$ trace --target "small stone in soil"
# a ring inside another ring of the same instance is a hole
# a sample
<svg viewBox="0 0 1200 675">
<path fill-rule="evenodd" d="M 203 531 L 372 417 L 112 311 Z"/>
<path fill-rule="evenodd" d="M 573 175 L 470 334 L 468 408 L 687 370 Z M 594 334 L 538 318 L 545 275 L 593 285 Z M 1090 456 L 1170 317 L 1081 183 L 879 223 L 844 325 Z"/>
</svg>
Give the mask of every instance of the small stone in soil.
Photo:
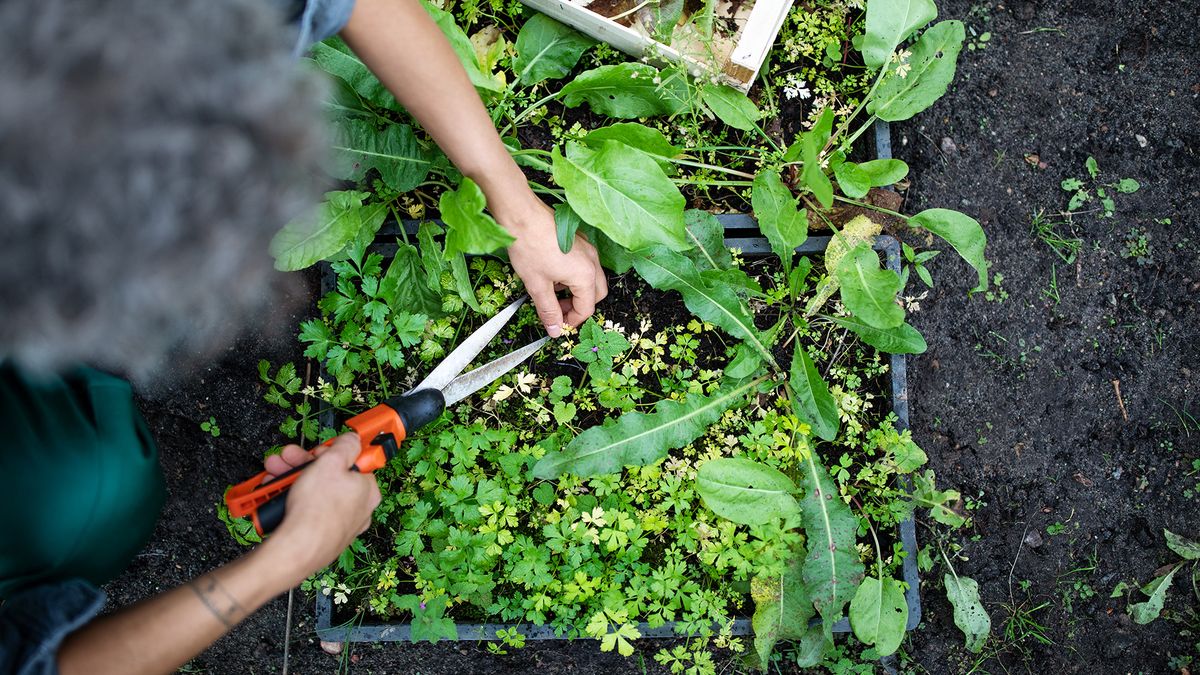
<svg viewBox="0 0 1200 675">
<path fill-rule="evenodd" d="M 942 152 L 947 155 L 956 153 L 958 149 L 956 145 L 952 139 L 948 137 L 942 137 L 940 147 Z"/>
<path fill-rule="evenodd" d="M 1043 545 L 1044 540 L 1039 531 L 1035 530 L 1030 530 L 1025 536 L 1023 541 L 1026 546 L 1035 549 Z"/>
</svg>

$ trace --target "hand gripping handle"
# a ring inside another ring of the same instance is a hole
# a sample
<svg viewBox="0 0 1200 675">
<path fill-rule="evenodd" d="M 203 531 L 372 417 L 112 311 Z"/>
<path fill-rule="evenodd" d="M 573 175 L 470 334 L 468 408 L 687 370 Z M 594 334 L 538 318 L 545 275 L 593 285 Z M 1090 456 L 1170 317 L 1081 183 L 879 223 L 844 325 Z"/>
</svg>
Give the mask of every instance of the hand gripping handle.
<svg viewBox="0 0 1200 675">
<path fill-rule="evenodd" d="M 358 433 L 362 446 L 351 470 L 364 473 L 373 472 L 383 467 L 397 452 L 408 431 L 418 429 L 439 416 L 446 406 L 440 390 L 428 389 L 390 399 L 348 420 L 345 424 Z M 305 463 L 273 478 L 265 471 L 229 489 L 224 496 L 231 517 L 250 517 L 260 536 L 273 531 L 283 519 L 286 508 L 286 492 L 310 463 Z M 322 445 L 332 445 L 332 439 Z"/>
</svg>

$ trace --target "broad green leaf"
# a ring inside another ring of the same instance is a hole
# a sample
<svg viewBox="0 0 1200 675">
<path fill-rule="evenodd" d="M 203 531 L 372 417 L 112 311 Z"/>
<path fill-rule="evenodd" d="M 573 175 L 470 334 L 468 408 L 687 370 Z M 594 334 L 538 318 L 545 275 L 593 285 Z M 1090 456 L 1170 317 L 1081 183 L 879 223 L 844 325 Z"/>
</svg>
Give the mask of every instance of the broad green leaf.
<svg viewBox="0 0 1200 675">
<path fill-rule="evenodd" d="M 498 92 L 504 89 L 503 82 L 482 70 L 476 58 L 475 51 L 467 35 L 455 22 L 452 14 L 432 4 L 426 0 L 420 0 L 423 6 L 433 19 L 445 36 L 458 57 L 472 84 L 478 89 L 493 92 Z"/>
<path fill-rule="evenodd" d="M 911 68 L 903 77 L 894 73 L 886 76 L 868 105 L 868 111 L 886 121 L 898 121 L 907 120 L 930 106 L 945 93 L 954 76 L 957 58 L 965 38 L 964 25 L 958 21 L 943 21 L 928 29 L 915 44 L 908 62 Z"/>
<path fill-rule="evenodd" d="M 794 349 L 789 381 L 792 392 L 793 411 L 800 420 L 810 425 L 814 434 L 825 440 L 831 441 L 836 437 L 839 426 L 839 413 L 837 405 L 828 388 L 801 344 Z"/>
<path fill-rule="evenodd" d="M 724 229 L 719 220 L 712 214 L 704 210 L 690 209 L 683 214 L 688 238 L 695 246 L 685 253 L 694 263 L 698 271 L 703 272 L 710 270 L 727 270 L 733 265 L 732 256 L 724 241 Z"/>
<path fill-rule="evenodd" d="M 864 573 L 856 548 L 857 518 L 839 495 L 837 486 L 817 460 L 815 453 L 808 452 L 801 469 L 804 473 L 804 495 L 800 504 L 803 516 L 803 522 L 809 549 L 803 567 L 803 577 L 806 589 L 823 621 L 823 631 L 827 637 L 831 636 L 832 626 L 842 615 L 845 604 L 853 597 Z"/>
<path fill-rule="evenodd" d="M 598 151 L 606 140 L 618 141 L 641 151 L 655 158 L 666 172 L 672 171 L 675 167 L 669 160 L 678 156 L 683 152 L 682 148 L 672 144 L 662 132 L 638 123 L 618 123 L 593 130 L 583 137 L 582 143 Z"/>
<path fill-rule="evenodd" d="M 424 280 L 432 275 L 428 273 L 422 260 L 422 255 L 415 247 L 398 241 L 397 250 L 379 284 L 378 296 L 390 306 L 408 312 L 437 317 L 443 316 L 440 287 L 435 291 Z"/>
<path fill-rule="evenodd" d="M 985 256 L 986 236 L 980 224 L 974 219 L 957 211 L 937 208 L 925 210 L 909 218 L 909 225 L 924 228 L 948 242 L 968 264 L 976 270 L 979 283 L 973 292 L 985 291 L 988 287 L 987 262 Z"/>
<path fill-rule="evenodd" d="M 500 29 L 493 23 L 477 31 L 468 38 L 472 47 L 476 61 L 483 72 L 490 73 L 496 68 L 507 50 L 508 43 Z M 501 78 L 506 77 L 500 73 Z"/>
<path fill-rule="evenodd" d="M 463 253 L 459 252 L 445 255 L 449 261 L 452 274 L 455 284 L 455 289 L 458 295 L 466 305 L 476 312 L 481 314 L 482 310 L 475 295 L 474 288 L 470 278 L 467 264 Z"/>
<path fill-rule="evenodd" d="M 774 253 L 788 263 L 792 260 L 795 248 L 799 246 L 807 239 L 808 232 L 807 210 L 797 208 L 797 201 L 788 187 L 784 185 L 778 173 L 772 170 L 767 170 L 757 175 L 753 181 L 752 194 L 752 206 L 761 231 L 766 236 Z"/>
<path fill-rule="evenodd" d="M 633 265 L 644 280 L 657 290 L 675 290 L 681 293 L 686 307 L 698 317 L 721 328 L 735 337 L 745 341 L 770 364 L 774 364 L 774 359 L 754 324 L 752 315 L 742 303 L 732 288 L 726 285 L 715 285 L 706 283 L 689 259 L 680 254 L 660 246 L 631 254 Z"/>
<path fill-rule="evenodd" d="M 858 164 L 858 168 L 868 175 L 871 187 L 882 187 L 894 184 L 902 180 L 907 176 L 909 169 L 908 165 L 903 161 L 898 159 L 877 159 Z"/>
<path fill-rule="evenodd" d="M 762 365 L 762 357 L 746 344 L 738 344 L 734 357 L 727 365 L 724 371 L 724 376 L 732 380 L 740 380 L 751 376 L 758 372 Z"/>
<path fill-rule="evenodd" d="M 1128 178 L 1120 180 L 1116 187 L 1119 192 L 1128 194 L 1129 193 L 1134 193 L 1140 189 L 1140 184 L 1136 180 Z"/>
<path fill-rule="evenodd" d="M 1094 157 L 1089 155 L 1085 161 L 1085 167 L 1092 179 L 1096 178 L 1099 171 L 1098 164 Z"/>
<path fill-rule="evenodd" d="M 827 625 L 816 625 L 809 628 L 794 646 L 793 655 L 797 666 L 801 668 L 812 668 L 822 663 L 826 654 L 833 648 L 834 644 L 830 632 L 826 630 Z"/>
<path fill-rule="evenodd" d="M 928 462 L 928 455 L 908 435 L 900 437 L 899 441 L 889 445 L 888 450 L 892 455 L 896 471 L 903 474 L 910 473 L 924 465 Z"/>
<path fill-rule="evenodd" d="M 890 60 L 895 49 L 916 30 L 936 18 L 937 10 L 933 0 L 868 0 L 867 4 L 865 34 L 861 48 L 865 65 L 872 69 L 879 69 Z"/>
<path fill-rule="evenodd" d="M 574 239 L 582 220 L 574 210 L 566 202 L 560 202 L 554 206 L 554 217 L 556 228 L 557 239 L 560 249 L 564 253 L 569 253 L 573 245 Z"/>
<path fill-rule="evenodd" d="M 270 253 L 274 256 L 276 269 L 283 271 L 295 271 L 312 265 L 321 260 L 338 253 L 350 242 L 356 240 L 367 231 L 372 235 L 380 228 L 386 216 L 386 204 L 363 205 L 363 200 L 369 197 L 368 193 L 354 191 L 326 192 L 324 201 L 311 213 L 287 224 L 273 238 L 270 245 Z"/>
<path fill-rule="evenodd" d="M 1152 622 L 1160 616 L 1165 602 L 1165 598 L 1174 576 L 1182 566 L 1177 564 L 1166 575 L 1156 578 L 1148 587 L 1152 586 L 1152 590 L 1148 593 L 1149 599 L 1143 602 L 1129 605 L 1129 613 L 1134 622 L 1140 625 L 1144 625 Z"/>
<path fill-rule="evenodd" d="M 744 525 L 759 525 L 778 519 L 788 522 L 797 522 L 801 514 L 795 498 L 796 487 L 786 475 L 776 469 L 752 460 L 741 458 L 718 458 L 706 462 L 700 466 L 696 478 L 696 489 L 706 507 L 722 518 Z"/>
<path fill-rule="evenodd" d="M 687 107 L 689 98 L 688 89 L 681 75 L 674 71 L 662 73 L 652 66 L 640 63 L 627 62 L 619 64 L 602 66 L 582 73 L 561 89 L 563 103 L 568 107 L 576 107 L 585 101 L 596 112 L 613 118 L 630 119 L 663 115 L 674 115 Z"/>
<path fill-rule="evenodd" d="M 440 294 L 442 290 L 441 278 L 445 265 L 443 249 L 435 239 L 443 233 L 442 227 L 431 221 L 425 221 L 420 224 L 418 231 L 418 241 L 423 270 L 423 274 L 425 286 L 434 292 Z"/>
<path fill-rule="evenodd" d="M 375 106 L 398 111 L 402 110 L 392 95 L 358 57 L 338 38 L 333 38 L 313 45 L 309 55 L 321 69 L 345 82 L 361 99 Z"/>
<path fill-rule="evenodd" d="M 448 257 L 458 253 L 473 254 L 487 254 L 511 244 L 515 240 L 491 216 L 484 213 L 486 201 L 481 189 L 470 178 L 464 178 L 457 190 L 444 192 L 440 197 L 439 206 L 443 220 L 447 226 L 445 253 Z"/>
<path fill-rule="evenodd" d="M 632 266 L 632 254 L 627 248 L 615 242 L 600 230 L 584 222 L 580 229 L 597 250 L 601 264 L 605 268 L 619 274 L 625 274 Z"/>
<path fill-rule="evenodd" d="M 834 322 L 858 335 L 865 343 L 881 351 L 893 354 L 920 354 L 926 352 L 927 344 L 923 337 L 917 330 L 907 323 L 903 323 L 898 327 L 883 329 L 872 326 L 856 316 L 831 317 Z"/>
<path fill-rule="evenodd" d="M 901 290 L 900 278 L 894 271 L 881 269 L 878 255 L 866 244 L 861 244 L 850 252 L 837 268 L 836 274 L 841 290 L 841 296 L 846 307 L 865 323 L 877 328 L 896 328 L 904 323 L 904 310 L 895 303 L 896 294 Z"/>
<path fill-rule="evenodd" d="M 904 636 L 908 619 L 908 606 L 900 582 L 888 577 L 881 579 L 868 577 L 863 580 L 850 604 L 849 615 L 851 626 L 857 638 L 867 645 L 873 645 L 881 656 L 892 654 L 897 650 Z"/>
<path fill-rule="evenodd" d="M 803 637 L 809 630 L 808 624 L 815 612 L 810 598 L 805 594 L 801 574 L 801 555 L 795 554 L 783 574 L 776 576 L 756 576 L 752 578 L 750 587 L 755 609 L 752 619 L 755 649 L 758 655 L 760 665 L 765 669 L 774 646 L 778 640 L 795 640 Z"/>
<path fill-rule="evenodd" d="M 846 254 L 861 244 L 870 245 L 881 230 L 882 226 L 861 215 L 854 218 L 843 226 L 841 230 L 833 235 L 825 251 L 824 260 L 827 275 L 818 286 L 815 293 L 806 306 L 805 315 L 811 315 L 821 308 L 839 288 L 836 272 Z"/>
<path fill-rule="evenodd" d="M 566 473 L 586 477 L 617 473 L 626 465 L 648 465 L 664 457 L 670 450 L 684 446 L 702 435 L 725 411 L 741 402 L 757 386 L 757 382 L 751 382 L 723 389 L 711 396 L 690 396 L 683 402 L 664 399 L 657 404 L 653 413 L 628 412 L 611 422 L 585 430 L 560 451 L 548 452 L 533 466 L 533 476 L 552 480 Z"/>
<path fill-rule="evenodd" d="M 1167 545 L 1170 549 L 1183 558 L 1189 560 L 1195 560 L 1200 559 L 1200 543 L 1164 529 L 1164 534 Z"/>
<path fill-rule="evenodd" d="M 981 651 L 990 632 L 991 624 L 990 618 L 980 600 L 978 582 L 968 577 L 955 575 L 952 571 L 943 576 L 948 599 L 954 608 L 953 614 L 955 623 L 964 634 L 967 649 L 975 654 Z"/>
<path fill-rule="evenodd" d="M 599 151 L 572 142 L 568 143 L 565 156 L 553 149 L 553 178 L 564 190 L 569 204 L 584 221 L 592 225 L 629 250 L 636 250 L 654 244 L 662 244 L 674 250 L 684 250 L 690 247 L 686 234 L 683 213 L 686 202 L 682 194 L 650 156 L 615 141 L 604 141 Z"/>
<path fill-rule="evenodd" d="M 333 147 L 336 152 L 335 176 L 342 179 L 360 181 L 369 169 L 378 169 L 381 179 L 391 188 L 399 192 L 404 192 L 414 189 L 424 181 L 432 164 L 430 153 L 419 145 L 411 127 L 405 124 L 390 124 L 380 131 L 370 121 L 359 119 L 345 119 L 339 125 Z"/>
<path fill-rule="evenodd" d="M 743 93 L 725 84 L 716 84 L 708 83 L 700 87 L 700 98 L 708 109 L 726 124 L 739 130 L 748 131 L 754 130 L 762 114 L 754 103 Z"/>
<path fill-rule="evenodd" d="M 851 162 L 844 162 L 834 167 L 834 174 L 843 193 L 853 199 L 858 199 L 864 196 L 869 192 L 871 185 L 871 176 L 862 170 L 858 164 Z"/>
<path fill-rule="evenodd" d="M 414 642 L 425 641 L 436 643 L 440 640 L 458 640 L 457 627 L 452 619 L 444 616 L 448 603 L 448 597 L 443 594 L 424 600 L 418 595 L 392 596 L 393 602 L 399 609 L 411 612 L 412 616 L 410 640 Z"/>
<path fill-rule="evenodd" d="M 530 86 L 547 79 L 560 79 L 569 74 L 585 51 L 595 44 L 595 40 L 541 13 L 531 17 L 521 28 L 516 41 L 516 56 L 513 63 L 513 70 L 522 85 Z"/>
<path fill-rule="evenodd" d="M 833 113 L 832 108 L 826 108 L 812 130 L 802 136 L 803 168 L 801 174 L 801 181 L 814 195 L 822 206 L 827 209 L 831 207 L 833 202 L 833 190 L 831 182 L 820 165 L 820 153 L 828 139 L 831 132 Z"/>
</svg>

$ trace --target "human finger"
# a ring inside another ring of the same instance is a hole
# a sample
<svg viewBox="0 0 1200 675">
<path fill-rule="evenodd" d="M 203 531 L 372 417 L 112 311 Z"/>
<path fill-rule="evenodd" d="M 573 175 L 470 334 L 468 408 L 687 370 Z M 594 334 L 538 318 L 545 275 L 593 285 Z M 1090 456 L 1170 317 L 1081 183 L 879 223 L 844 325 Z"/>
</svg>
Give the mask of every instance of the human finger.
<svg viewBox="0 0 1200 675">
<path fill-rule="evenodd" d="M 562 333 L 563 313 L 551 284 L 537 284 L 531 285 L 527 283 L 526 288 L 535 305 L 538 316 L 548 335 L 553 338 L 559 337 Z"/>
<path fill-rule="evenodd" d="M 570 286 L 572 296 L 571 308 L 565 318 L 566 322 L 575 326 L 580 325 L 594 313 L 597 290 L 594 284 L 594 279 L 589 279 L 588 282 Z"/>
</svg>

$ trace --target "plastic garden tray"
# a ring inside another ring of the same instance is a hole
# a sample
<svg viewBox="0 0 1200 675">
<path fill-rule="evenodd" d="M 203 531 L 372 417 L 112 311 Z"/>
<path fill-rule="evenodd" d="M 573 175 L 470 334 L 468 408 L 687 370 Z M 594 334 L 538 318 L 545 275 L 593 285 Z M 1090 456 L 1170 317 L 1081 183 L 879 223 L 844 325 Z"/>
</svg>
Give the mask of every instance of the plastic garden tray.
<svg viewBox="0 0 1200 675">
<path fill-rule="evenodd" d="M 333 625 L 333 603 L 331 597 L 318 593 L 316 597 L 316 632 L 320 640 L 338 642 L 410 641 L 410 624 L 394 623 Z M 906 555 L 902 563 L 902 576 L 908 587 L 905 595 L 909 611 L 907 630 L 911 630 L 919 624 L 921 615 L 915 522 L 912 516 L 899 524 L 901 545 Z M 749 254 L 768 254 L 772 251 L 764 237 L 754 235 L 757 231 L 757 224 L 751 216 L 742 214 L 718 215 L 727 232 L 726 244 Z M 906 377 L 906 356 L 893 353 L 891 360 L 892 409 L 897 418 L 896 429 L 902 431 L 909 428 L 909 407 Z M 459 623 L 457 627 L 459 641 L 497 640 L 497 630 L 515 628 L 518 624 L 485 623 L 481 624 Z M 887 268 L 900 273 L 900 244 L 890 236 L 876 237 L 873 249 L 885 253 Z M 550 627 L 521 623 L 520 628 L 526 639 L 537 640 L 572 639 L 557 635 Z M 653 628 L 642 622 L 637 627 L 643 638 L 676 638 L 675 621 Z M 877 123 L 875 127 L 876 156 L 880 158 L 890 158 L 890 137 L 887 125 Z M 796 250 L 800 253 L 809 254 L 824 251 L 832 237 L 814 235 Z M 739 618 L 733 621 L 732 634 L 747 635 L 752 634 L 751 619 Z M 332 289 L 334 281 L 332 273 L 327 266 L 322 277 L 323 293 Z M 833 626 L 834 633 L 851 631 L 848 619 L 844 618 Z M 332 412 L 327 410 L 325 424 L 333 426 Z M 416 222 L 404 224 L 416 228 Z"/>
</svg>

